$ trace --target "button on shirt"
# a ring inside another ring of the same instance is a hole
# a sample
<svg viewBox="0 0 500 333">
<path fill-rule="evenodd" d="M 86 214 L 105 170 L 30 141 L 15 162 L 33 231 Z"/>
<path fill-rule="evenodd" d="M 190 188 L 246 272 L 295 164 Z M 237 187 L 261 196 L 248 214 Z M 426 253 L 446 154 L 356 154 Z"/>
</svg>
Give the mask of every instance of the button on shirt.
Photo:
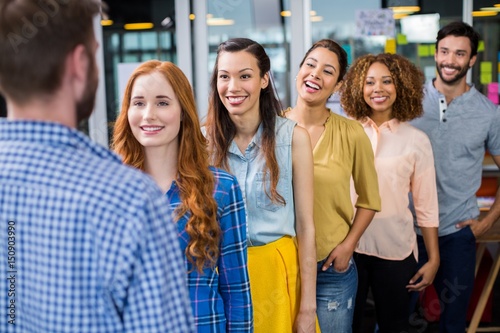
<svg viewBox="0 0 500 333">
<path fill-rule="evenodd" d="M 406 123 L 393 119 L 378 126 L 369 117 L 362 125 L 371 142 L 375 157 L 375 161 L 382 207 L 381 211 L 376 213 L 373 219 L 359 241 L 356 252 L 375 256 L 389 260 L 403 260 L 416 250 L 416 239 L 413 222 L 413 216 L 408 206 L 409 200 L 408 193 L 412 192 L 416 213 L 418 227 L 438 227 L 438 205 L 434 164 L 431 145 L 427 136 L 421 131 Z"/>
<path fill-rule="evenodd" d="M 222 232 L 221 235 L 220 254 L 215 268 L 206 267 L 201 273 L 185 258 L 185 268 L 188 273 L 187 280 L 191 301 L 192 309 L 198 333 L 253 332 L 253 319 L 249 279 L 247 269 L 247 250 L 245 210 L 241 192 L 235 177 L 219 169 L 210 167 L 215 179 L 215 187 L 213 195 L 217 203 L 217 218 Z M 186 227 L 189 215 L 185 214 L 177 222 L 178 237 L 183 254 L 190 240 Z M 167 194 L 172 212 L 175 216 L 175 210 L 181 203 L 179 187 L 174 181 Z"/>
<path fill-rule="evenodd" d="M 152 179 L 136 170 L 123 165 L 116 155 L 90 141 L 86 136 L 73 129 L 54 123 L 0 120 L 0 255 L 3 264 L 0 282 L 1 315 L 0 332 L 89 332 L 194 332 L 185 279 L 185 273 L 174 224 L 170 222 L 167 201 Z M 8 324 L 8 303 L 15 305 L 15 325 Z M 7 223 L 13 226 L 10 242 L 12 247 L 7 247 Z M 11 258 L 7 267 L 8 253 Z M 14 279 L 6 280 L 8 274 Z"/>
</svg>

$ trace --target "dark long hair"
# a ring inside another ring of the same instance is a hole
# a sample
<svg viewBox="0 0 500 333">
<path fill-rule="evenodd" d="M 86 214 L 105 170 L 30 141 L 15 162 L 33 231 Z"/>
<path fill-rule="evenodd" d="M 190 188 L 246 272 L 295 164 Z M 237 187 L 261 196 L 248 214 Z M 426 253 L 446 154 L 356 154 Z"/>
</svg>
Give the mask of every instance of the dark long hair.
<svg viewBox="0 0 500 333">
<path fill-rule="evenodd" d="M 211 78 L 210 83 L 211 88 L 208 113 L 206 123 L 207 137 L 209 140 L 209 149 L 212 159 L 214 165 L 229 171 L 228 156 L 229 147 L 236 133 L 236 128 L 229 115 L 228 111 L 220 98 L 217 90 L 218 70 L 218 63 L 220 54 L 225 52 L 232 53 L 243 51 L 247 52 L 257 59 L 261 79 L 270 71 L 270 60 L 263 47 L 258 43 L 250 39 L 244 38 L 232 38 L 220 44 L 217 51 L 217 56 Z M 262 142 L 263 153 L 266 161 L 266 167 L 270 173 L 270 181 L 271 183 L 269 196 L 274 202 L 285 203 L 284 199 L 276 190 L 280 172 L 275 153 L 275 126 L 276 118 L 282 110 L 281 104 L 276 97 L 273 83 L 271 78 L 266 88 L 261 89 L 259 100 L 259 112 L 263 127 Z"/>
</svg>

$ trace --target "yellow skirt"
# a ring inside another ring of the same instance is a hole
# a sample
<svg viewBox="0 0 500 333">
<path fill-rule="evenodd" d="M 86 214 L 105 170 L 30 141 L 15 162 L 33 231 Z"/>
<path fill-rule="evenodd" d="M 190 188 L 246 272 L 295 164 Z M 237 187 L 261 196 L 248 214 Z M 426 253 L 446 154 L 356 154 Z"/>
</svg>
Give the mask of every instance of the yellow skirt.
<svg viewBox="0 0 500 333">
<path fill-rule="evenodd" d="M 292 237 L 286 236 L 274 242 L 261 246 L 248 247 L 248 269 L 250 281 L 254 318 L 254 333 L 285 333 L 292 332 L 293 325 L 299 309 L 300 299 L 300 280 L 298 255 L 296 243 Z M 316 332 L 320 332 L 318 323 L 316 320 Z"/>
</svg>

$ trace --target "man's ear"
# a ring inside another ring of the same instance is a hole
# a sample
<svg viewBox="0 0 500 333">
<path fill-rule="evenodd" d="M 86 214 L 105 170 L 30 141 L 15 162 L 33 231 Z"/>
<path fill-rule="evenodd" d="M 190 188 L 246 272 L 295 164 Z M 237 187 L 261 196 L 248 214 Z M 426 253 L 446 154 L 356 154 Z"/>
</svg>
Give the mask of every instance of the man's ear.
<svg viewBox="0 0 500 333">
<path fill-rule="evenodd" d="M 474 57 L 473 55 L 469 61 L 469 68 L 472 68 L 474 65 L 477 59 L 477 55 L 474 55 Z"/>
<path fill-rule="evenodd" d="M 81 96 L 85 90 L 86 85 L 87 81 L 88 71 L 88 66 L 90 66 L 90 60 L 88 57 L 88 53 L 84 45 L 78 44 L 68 55 L 66 61 L 65 75 L 66 75 L 70 82 L 74 91 L 75 96 Z"/>
</svg>

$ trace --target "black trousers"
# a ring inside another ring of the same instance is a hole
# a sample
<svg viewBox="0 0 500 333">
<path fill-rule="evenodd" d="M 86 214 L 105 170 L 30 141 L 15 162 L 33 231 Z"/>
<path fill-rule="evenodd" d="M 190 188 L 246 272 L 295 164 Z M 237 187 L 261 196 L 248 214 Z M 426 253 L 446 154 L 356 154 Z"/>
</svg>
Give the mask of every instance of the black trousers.
<svg viewBox="0 0 500 333">
<path fill-rule="evenodd" d="M 371 289 L 375 304 L 376 319 L 378 324 L 380 333 L 400 333 L 409 331 L 409 316 L 410 294 L 406 288 L 406 286 L 415 273 L 417 265 L 413 253 L 404 260 L 387 260 L 372 256 L 361 254 L 355 252 L 354 257 L 358 270 L 358 286 L 355 305 L 353 324 L 353 333 L 361 333 L 363 320 L 365 312 L 365 306 L 369 290 Z"/>
</svg>

